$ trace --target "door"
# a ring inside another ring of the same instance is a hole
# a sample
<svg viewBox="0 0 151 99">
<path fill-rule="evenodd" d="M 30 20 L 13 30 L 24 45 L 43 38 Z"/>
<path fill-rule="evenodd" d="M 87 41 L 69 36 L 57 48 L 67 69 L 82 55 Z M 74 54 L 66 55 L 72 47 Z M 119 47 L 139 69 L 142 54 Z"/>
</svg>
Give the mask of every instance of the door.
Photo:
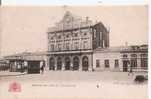
<svg viewBox="0 0 151 99">
<path fill-rule="evenodd" d="M 55 70 L 55 62 L 54 58 L 50 58 L 49 65 L 49 70 Z"/>
<path fill-rule="evenodd" d="M 78 57 L 74 57 L 73 60 L 73 70 L 78 70 L 79 68 L 79 58 Z"/>
<path fill-rule="evenodd" d="M 84 71 L 88 71 L 88 57 L 86 56 L 84 56 L 82 60 L 82 70 Z"/>
<path fill-rule="evenodd" d="M 128 63 L 125 59 L 125 61 L 123 61 L 123 72 L 127 72 L 128 70 Z"/>
<path fill-rule="evenodd" d="M 70 59 L 71 58 L 67 57 L 65 59 L 65 70 L 70 70 Z"/>
</svg>

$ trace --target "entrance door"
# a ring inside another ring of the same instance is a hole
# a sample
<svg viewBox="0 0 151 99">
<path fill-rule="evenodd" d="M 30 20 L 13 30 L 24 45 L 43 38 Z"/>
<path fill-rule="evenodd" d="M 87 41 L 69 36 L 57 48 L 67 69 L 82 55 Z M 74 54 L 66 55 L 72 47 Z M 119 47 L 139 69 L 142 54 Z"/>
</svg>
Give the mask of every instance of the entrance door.
<svg viewBox="0 0 151 99">
<path fill-rule="evenodd" d="M 57 70 L 61 70 L 62 68 L 62 60 L 60 56 L 57 60 Z"/>
<path fill-rule="evenodd" d="M 127 72 L 128 70 L 128 63 L 125 59 L 125 61 L 123 61 L 123 72 Z"/>
<path fill-rule="evenodd" d="M 78 70 L 79 68 L 79 58 L 78 57 L 74 57 L 73 60 L 73 70 Z"/>
<path fill-rule="evenodd" d="M 84 56 L 82 60 L 82 69 L 83 71 L 87 71 L 88 69 L 88 57 L 86 56 Z"/>
<path fill-rule="evenodd" d="M 70 70 L 70 59 L 71 58 L 67 57 L 65 59 L 65 70 Z"/>
<path fill-rule="evenodd" d="M 49 65 L 49 70 L 55 70 L 55 62 L 54 58 L 50 58 Z"/>
</svg>

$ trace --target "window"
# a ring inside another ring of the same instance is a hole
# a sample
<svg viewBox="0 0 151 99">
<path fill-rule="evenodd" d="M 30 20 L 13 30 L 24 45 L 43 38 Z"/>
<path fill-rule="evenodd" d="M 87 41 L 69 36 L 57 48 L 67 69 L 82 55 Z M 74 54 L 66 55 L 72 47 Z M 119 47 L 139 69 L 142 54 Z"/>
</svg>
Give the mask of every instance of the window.
<svg viewBox="0 0 151 99">
<path fill-rule="evenodd" d="M 59 34 L 58 39 L 61 39 L 61 35 L 60 36 Z"/>
<path fill-rule="evenodd" d="M 141 58 L 147 58 L 148 57 L 147 54 L 141 54 Z"/>
<path fill-rule="evenodd" d="M 96 66 L 97 68 L 100 67 L 100 60 L 97 59 L 96 62 Z"/>
<path fill-rule="evenodd" d="M 66 50 L 69 50 L 69 43 L 66 43 Z"/>
<path fill-rule="evenodd" d="M 143 69 L 147 69 L 148 67 L 147 54 L 141 54 L 141 68 Z"/>
<path fill-rule="evenodd" d="M 79 45 L 78 44 L 80 43 L 76 42 L 74 44 L 75 49 L 79 49 Z"/>
<path fill-rule="evenodd" d="M 55 38 L 51 37 L 51 41 L 52 40 Z"/>
<path fill-rule="evenodd" d="M 96 38 L 97 34 L 97 32 L 94 28 L 94 38 Z"/>
<path fill-rule="evenodd" d="M 65 36 L 67 37 L 65 38 L 69 38 L 69 34 Z"/>
<path fill-rule="evenodd" d="M 131 67 L 137 67 L 137 59 L 131 59 Z"/>
<path fill-rule="evenodd" d="M 138 56 L 136 54 L 132 54 L 131 56 L 132 58 L 136 58 Z"/>
<path fill-rule="evenodd" d="M 51 51 L 54 51 L 54 44 L 52 44 L 51 47 Z"/>
<path fill-rule="evenodd" d="M 125 54 L 124 53 L 123 58 L 127 58 L 127 55 Z"/>
<path fill-rule="evenodd" d="M 88 34 L 85 32 L 84 35 L 85 36 Z"/>
<path fill-rule="evenodd" d="M 84 41 L 83 48 L 86 49 L 87 47 L 87 41 Z"/>
<path fill-rule="evenodd" d="M 58 49 L 60 52 L 61 48 L 61 44 L 58 44 Z"/>
<path fill-rule="evenodd" d="M 137 67 L 137 55 L 136 54 L 132 54 L 131 57 L 131 67 Z"/>
<path fill-rule="evenodd" d="M 75 33 L 74 36 L 77 37 L 78 35 L 78 33 Z"/>
<path fill-rule="evenodd" d="M 115 63 L 115 68 L 118 68 L 119 66 L 119 62 L 116 58 Z"/>
<path fill-rule="evenodd" d="M 109 68 L 109 60 L 105 60 L 105 68 Z"/>
</svg>

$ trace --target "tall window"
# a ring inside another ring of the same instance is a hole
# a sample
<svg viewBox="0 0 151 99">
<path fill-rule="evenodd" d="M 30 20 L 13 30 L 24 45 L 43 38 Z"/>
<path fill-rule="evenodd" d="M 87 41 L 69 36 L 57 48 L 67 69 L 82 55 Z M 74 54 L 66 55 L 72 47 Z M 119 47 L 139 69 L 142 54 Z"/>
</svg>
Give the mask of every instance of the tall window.
<svg viewBox="0 0 151 99">
<path fill-rule="evenodd" d="M 96 38 L 97 34 L 97 32 L 94 28 L 94 38 Z"/>
<path fill-rule="evenodd" d="M 58 49 L 60 52 L 61 48 L 61 44 L 58 44 Z"/>
<path fill-rule="evenodd" d="M 115 68 L 118 68 L 119 66 L 119 62 L 117 58 L 115 61 Z"/>
<path fill-rule="evenodd" d="M 105 60 L 105 68 L 109 68 L 109 60 Z"/>
<path fill-rule="evenodd" d="M 54 44 L 51 44 L 51 51 L 54 51 Z"/>
<path fill-rule="evenodd" d="M 100 60 L 97 59 L 96 62 L 96 66 L 97 68 L 100 67 Z"/>
<path fill-rule="evenodd" d="M 69 47 L 69 43 L 66 43 L 66 50 L 67 50 L 71 49 Z"/>
<path fill-rule="evenodd" d="M 75 49 L 79 49 L 79 44 L 80 43 L 76 42 L 74 44 Z"/>
<path fill-rule="evenodd" d="M 148 67 L 147 54 L 141 54 L 141 68 L 143 69 L 147 69 Z"/>
<path fill-rule="evenodd" d="M 137 55 L 136 54 L 132 54 L 131 57 L 131 67 L 137 67 Z"/>
<path fill-rule="evenodd" d="M 84 41 L 83 48 L 86 49 L 87 47 L 87 41 Z"/>
</svg>

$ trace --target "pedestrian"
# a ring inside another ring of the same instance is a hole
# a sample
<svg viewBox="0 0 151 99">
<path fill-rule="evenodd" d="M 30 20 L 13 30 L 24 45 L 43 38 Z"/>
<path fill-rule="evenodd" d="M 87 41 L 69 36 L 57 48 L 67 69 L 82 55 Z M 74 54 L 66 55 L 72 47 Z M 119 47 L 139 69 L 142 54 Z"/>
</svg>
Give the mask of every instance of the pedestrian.
<svg viewBox="0 0 151 99">
<path fill-rule="evenodd" d="M 45 73 L 44 72 L 44 65 L 42 65 L 40 69 L 41 70 L 41 74 Z"/>
<path fill-rule="evenodd" d="M 129 70 L 128 77 L 131 73 L 133 76 L 133 69 L 132 71 L 133 68 L 131 64 L 127 64 L 129 65 L 128 68 L 129 66 Z"/>
</svg>

